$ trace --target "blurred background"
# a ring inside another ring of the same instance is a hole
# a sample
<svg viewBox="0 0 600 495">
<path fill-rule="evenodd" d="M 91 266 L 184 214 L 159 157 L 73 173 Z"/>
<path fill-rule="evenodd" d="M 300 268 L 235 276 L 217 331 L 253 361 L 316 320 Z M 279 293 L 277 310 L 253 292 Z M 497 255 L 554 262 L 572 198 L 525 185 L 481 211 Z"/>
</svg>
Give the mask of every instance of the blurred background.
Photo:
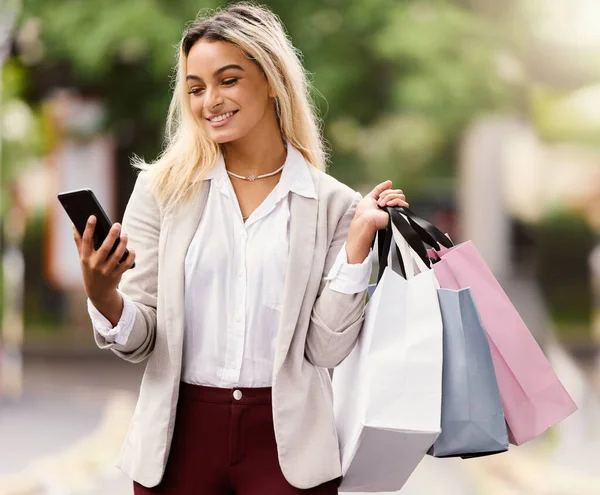
<svg viewBox="0 0 600 495">
<path fill-rule="evenodd" d="M 600 446 L 600 114 L 600 1 L 588 0 L 275 0 L 265 2 L 281 17 L 315 84 L 314 98 L 324 122 L 324 133 L 333 151 L 329 173 L 363 193 L 387 177 L 405 191 L 413 209 L 458 240 L 473 239 L 581 409 L 542 438 L 502 455 L 467 461 L 425 459 L 401 493 L 412 495 L 555 495 L 600 494 L 597 453 Z M 143 369 L 95 349 L 70 223 L 55 197 L 60 190 L 91 187 L 113 220 L 120 221 L 136 177 L 129 160 L 134 153 L 150 160 L 159 154 L 171 89 L 172 68 L 182 29 L 201 9 L 218 7 L 225 2 L 205 0 L 23 0 L 0 0 L 0 206 L 1 210 L 0 443 L 0 495 L 131 494 L 131 483 L 112 466 L 128 425 Z"/>
</svg>

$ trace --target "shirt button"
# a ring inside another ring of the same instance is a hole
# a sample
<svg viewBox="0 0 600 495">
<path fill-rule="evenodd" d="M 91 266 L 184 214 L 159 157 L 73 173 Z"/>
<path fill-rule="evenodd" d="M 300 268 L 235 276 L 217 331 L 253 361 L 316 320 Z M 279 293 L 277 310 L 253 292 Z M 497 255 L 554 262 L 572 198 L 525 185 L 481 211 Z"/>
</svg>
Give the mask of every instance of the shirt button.
<svg viewBox="0 0 600 495">
<path fill-rule="evenodd" d="M 240 400 L 241 400 L 243 395 L 241 391 L 239 390 L 234 390 L 233 395 L 234 399 L 239 401 Z"/>
<path fill-rule="evenodd" d="M 240 315 L 235 315 L 235 320 L 236 322 L 240 322 L 241 320 L 241 319 Z"/>
<path fill-rule="evenodd" d="M 243 271 L 240 270 L 238 273 L 238 277 L 242 277 L 243 275 Z"/>
</svg>

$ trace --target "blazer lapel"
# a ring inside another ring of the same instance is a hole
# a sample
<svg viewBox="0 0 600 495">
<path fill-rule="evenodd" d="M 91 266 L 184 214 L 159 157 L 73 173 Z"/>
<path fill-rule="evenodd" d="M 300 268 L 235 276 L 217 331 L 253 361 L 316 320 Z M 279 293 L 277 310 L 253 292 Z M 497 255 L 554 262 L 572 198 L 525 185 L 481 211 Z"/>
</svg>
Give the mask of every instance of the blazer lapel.
<svg viewBox="0 0 600 495">
<path fill-rule="evenodd" d="M 183 340 L 184 310 L 184 267 L 185 257 L 190 243 L 196 231 L 206 203 L 210 186 L 210 181 L 204 179 L 197 195 L 190 203 L 178 208 L 169 215 L 168 220 L 165 246 L 162 260 L 163 264 L 161 268 L 164 277 L 165 303 L 165 310 L 169 348 L 171 355 L 180 357 Z"/>
<path fill-rule="evenodd" d="M 318 200 L 292 193 L 290 208 L 290 247 L 284 289 L 283 307 L 278 332 L 274 368 L 274 374 L 277 373 L 287 354 L 296 327 L 311 271 L 316 238 L 318 211 Z"/>
</svg>

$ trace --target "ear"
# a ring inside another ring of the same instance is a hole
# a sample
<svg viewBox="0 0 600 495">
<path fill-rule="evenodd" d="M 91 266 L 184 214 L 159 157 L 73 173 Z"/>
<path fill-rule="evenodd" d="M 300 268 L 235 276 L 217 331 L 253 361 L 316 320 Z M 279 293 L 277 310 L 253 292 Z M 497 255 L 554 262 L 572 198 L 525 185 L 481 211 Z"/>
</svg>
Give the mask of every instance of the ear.
<svg viewBox="0 0 600 495">
<path fill-rule="evenodd" d="M 271 98 L 276 98 L 277 96 L 275 89 L 274 89 L 273 85 L 265 75 L 265 80 L 267 85 L 268 91 L 268 97 Z"/>
</svg>

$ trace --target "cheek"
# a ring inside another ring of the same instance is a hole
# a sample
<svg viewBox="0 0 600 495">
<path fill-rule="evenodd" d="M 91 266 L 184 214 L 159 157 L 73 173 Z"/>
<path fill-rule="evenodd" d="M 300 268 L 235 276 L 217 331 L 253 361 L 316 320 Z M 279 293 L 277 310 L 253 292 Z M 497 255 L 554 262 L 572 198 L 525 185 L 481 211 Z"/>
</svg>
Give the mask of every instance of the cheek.
<svg viewBox="0 0 600 495">
<path fill-rule="evenodd" d="M 254 88 L 254 91 L 244 96 L 243 100 L 240 98 L 241 105 L 245 112 L 246 116 L 245 118 L 255 123 L 263 119 L 268 109 L 269 101 L 268 95 L 263 92 L 261 88 Z"/>
<path fill-rule="evenodd" d="M 192 112 L 193 112 L 198 119 L 202 119 L 202 113 L 203 107 L 202 103 L 201 98 L 195 97 L 192 96 L 190 100 L 190 104 Z"/>
</svg>

